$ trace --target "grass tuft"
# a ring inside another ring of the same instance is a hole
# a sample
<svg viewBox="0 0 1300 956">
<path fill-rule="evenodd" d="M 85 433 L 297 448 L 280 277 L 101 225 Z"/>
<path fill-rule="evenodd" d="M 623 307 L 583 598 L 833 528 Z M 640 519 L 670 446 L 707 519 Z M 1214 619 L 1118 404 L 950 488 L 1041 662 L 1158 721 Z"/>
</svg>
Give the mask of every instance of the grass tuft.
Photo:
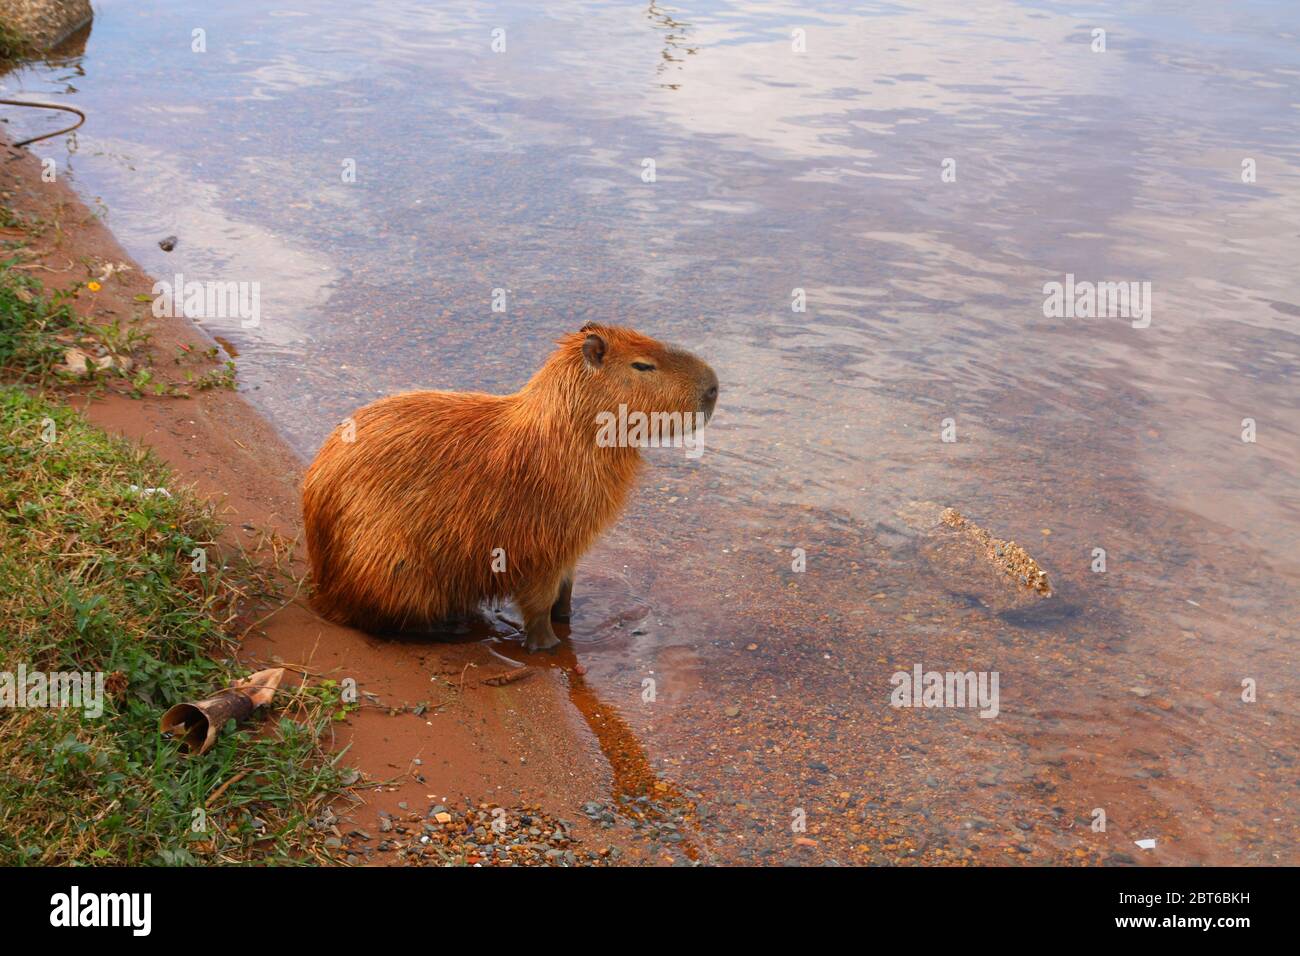
<svg viewBox="0 0 1300 956">
<path fill-rule="evenodd" d="M 230 649 L 223 626 L 233 618 L 233 582 L 227 581 L 214 543 L 218 528 L 209 506 L 177 486 L 155 456 L 96 430 L 73 411 L 10 387 L 1 387 L 0 409 L 0 672 L 102 672 L 108 685 L 102 717 L 89 717 L 86 709 L 0 707 L 0 864 L 105 863 L 124 864 L 309 858 L 315 838 L 307 822 L 313 808 L 338 782 L 339 772 L 319 755 L 330 716 L 323 690 L 283 694 L 267 732 L 228 728 L 214 749 L 200 758 L 185 758 L 157 732 L 159 715 L 173 703 L 205 696 L 243 674 L 232 662 L 213 658 Z M 204 803 L 221 784 L 243 772 L 211 808 Z M 208 552 L 207 572 L 192 570 L 196 548 Z M 168 487 L 171 497 L 129 490 Z"/>
<path fill-rule="evenodd" d="M 69 343 L 81 338 L 87 331 L 86 326 L 69 306 L 70 295 L 59 293 L 47 294 L 39 281 L 15 268 L 19 260 L 13 258 L 0 261 L 0 372 L 6 379 L 41 384 L 53 378 L 55 368 L 62 360 Z"/>
</svg>

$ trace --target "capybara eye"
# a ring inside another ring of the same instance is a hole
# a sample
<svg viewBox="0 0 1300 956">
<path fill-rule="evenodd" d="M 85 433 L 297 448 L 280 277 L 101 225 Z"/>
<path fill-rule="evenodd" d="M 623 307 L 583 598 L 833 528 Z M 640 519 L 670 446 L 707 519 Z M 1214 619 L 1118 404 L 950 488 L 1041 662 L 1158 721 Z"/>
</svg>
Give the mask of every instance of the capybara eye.
<svg viewBox="0 0 1300 956">
<path fill-rule="evenodd" d="M 639 371 L 652 371 L 656 368 L 652 364 L 640 362 L 632 362 L 630 366 Z"/>
</svg>

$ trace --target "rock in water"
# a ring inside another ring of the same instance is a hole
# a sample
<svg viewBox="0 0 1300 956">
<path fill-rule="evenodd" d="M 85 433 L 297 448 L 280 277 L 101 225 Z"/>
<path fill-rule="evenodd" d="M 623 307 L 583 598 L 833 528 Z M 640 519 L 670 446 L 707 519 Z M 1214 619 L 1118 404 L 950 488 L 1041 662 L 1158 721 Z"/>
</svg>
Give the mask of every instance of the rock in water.
<svg viewBox="0 0 1300 956">
<path fill-rule="evenodd" d="M 90 0 L 0 0 L 0 22 L 18 35 L 19 39 L 34 52 L 41 52 L 53 48 L 92 20 L 93 14 Z"/>
</svg>

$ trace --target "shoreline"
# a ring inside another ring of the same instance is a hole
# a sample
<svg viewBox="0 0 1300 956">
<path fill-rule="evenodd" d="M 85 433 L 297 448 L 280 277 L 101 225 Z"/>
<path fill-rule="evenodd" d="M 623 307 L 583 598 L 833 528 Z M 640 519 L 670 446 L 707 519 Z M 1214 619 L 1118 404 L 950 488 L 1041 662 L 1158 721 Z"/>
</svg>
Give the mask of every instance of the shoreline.
<svg viewBox="0 0 1300 956">
<path fill-rule="evenodd" d="M 619 830 L 597 828 L 582 807 L 611 800 L 618 771 L 600 754 L 609 744 L 582 702 L 591 699 L 569 650 L 547 661 L 530 660 L 528 680 L 499 680 L 512 669 L 476 635 L 449 643 L 381 638 L 322 620 L 297 592 L 284 604 L 253 607 L 237 657 L 249 667 L 286 665 L 315 679 L 355 679 L 362 706 L 338 726 L 335 751 L 362 774 L 351 793 L 357 804 L 335 808 L 341 831 L 373 833 L 385 813 L 396 819 L 428 804 L 492 803 L 536 809 L 569 822 L 585 850 L 613 846 L 627 862 L 650 862 L 647 848 L 624 840 Z M 300 533 L 298 485 L 306 464 L 241 394 L 227 388 L 190 389 L 191 397 L 129 395 L 111 388 L 84 389 L 73 385 L 60 395 L 97 427 L 147 446 L 215 508 L 226 529 L 221 538 L 269 571 L 286 566 L 300 589 L 307 569 L 298 548 Z M 151 336 L 137 359 L 159 385 L 186 388 L 185 376 L 216 367 L 219 343 L 184 316 L 155 318 L 149 308 L 153 278 L 145 274 L 67 182 L 42 183 L 39 158 L 0 139 L 0 152 L 12 175 L 7 202 L 19 213 L 59 222 L 57 247 L 40 251 L 40 278 L 53 290 L 91 279 L 109 262 L 117 266 L 94 295 L 76 298 L 72 307 L 99 320 L 134 321 Z M 377 864 L 402 862 L 360 840 L 344 849 Z M 596 703 L 593 707 L 606 722 L 613 711 Z"/>
</svg>

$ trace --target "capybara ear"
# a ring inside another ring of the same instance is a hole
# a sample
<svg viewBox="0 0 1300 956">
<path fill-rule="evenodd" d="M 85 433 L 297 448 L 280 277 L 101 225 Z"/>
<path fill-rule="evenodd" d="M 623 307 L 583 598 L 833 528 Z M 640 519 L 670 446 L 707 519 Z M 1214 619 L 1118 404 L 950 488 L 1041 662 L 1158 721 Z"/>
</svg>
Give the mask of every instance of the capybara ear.
<svg viewBox="0 0 1300 956">
<path fill-rule="evenodd" d="M 587 364 L 593 367 L 600 367 L 603 363 L 607 348 L 605 340 L 600 335 L 592 333 L 588 335 L 583 345 L 583 354 Z"/>
</svg>

